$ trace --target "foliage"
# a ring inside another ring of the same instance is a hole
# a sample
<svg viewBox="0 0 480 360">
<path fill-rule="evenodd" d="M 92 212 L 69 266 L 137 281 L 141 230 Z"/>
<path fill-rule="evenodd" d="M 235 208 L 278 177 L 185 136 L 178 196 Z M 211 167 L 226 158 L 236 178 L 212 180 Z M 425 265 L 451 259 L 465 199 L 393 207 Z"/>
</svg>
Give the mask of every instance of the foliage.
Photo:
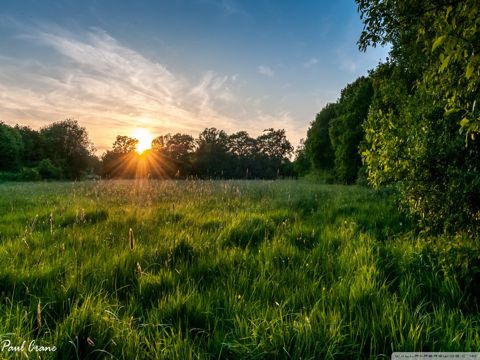
<svg viewBox="0 0 480 360">
<path fill-rule="evenodd" d="M 368 46 L 379 44 L 392 43 L 393 47 L 393 54 L 402 55 L 402 48 L 411 46 L 414 41 L 421 54 L 422 62 L 426 65 L 422 75 L 422 82 L 426 87 L 427 92 L 446 102 L 445 107 L 448 112 L 455 112 L 459 114 L 459 123 L 466 132 L 474 135 L 480 131 L 480 112 L 476 104 L 480 88 L 480 31 L 480 3 L 476 0 L 453 1 L 449 0 L 435 1 L 431 0 L 413 1 L 384 0 L 378 1 L 356 0 L 365 26 L 359 41 L 360 48 L 365 51 Z"/>
<path fill-rule="evenodd" d="M 80 126 L 76 120 L 67 119 L 63 121 L 53 123 L 41 129 L 40 133 L 43 138 L 44 144 L 44 153 L 45 157 L 50 159 L 54 165 L 62 169 L 63 174 L 68 178 L 79 179 L 88 170 L 90 157 L 93 152 L 93 146 L 88 138 L 88 134 L 85 128 Z"/>
<path fill-rule="evenodd" d="M 42 179 L 42 177 L 38 170 L 34 168 L 23 167 L 16 180 L 27 181 L 37 181 Z"/>
<path fill-rule="evenodd" d="M 44 152 L 44 148 L 43 137 L 39 132 L 32 129 L 26 126 L 18 126 L 18 124 L 15 128 L 21 136 L 23 144 L 22 164 L 26 166 L 35 166 L 45 157 Z"/>
<path fill-rule="evenodd" d="M 192 154 L 195 148 L 195 141 L 193 137 L 186 134 L 177 133 L 173 135 L 169 134 L 159 136 L 152 141 L 152 151 L 158 156 L 164 170 L 163 177 L 171 178 L 180 176 L 183 177 L 190 175 L 192 171 Z"/>
<path fill-rule="evenodd" d="M 330 170 L 333 168 L 335 156 L 333 150 L 330 139 L 329 130 L 330 123 L 337 115 L 336 108 L 338 107 L 337 103 L 329 103 L 317 114 L 315 119 L 308 130 L 305 145 L 306 156 L 310 159 L 313 169 L 320 170 Z"/>
<path fill-rule="evenodd" d="M 56 353 L 40 353 L 43 359 L 70 358 L 116 358 L 120 359 L 197 358 L 355 359 L 389 357 L 393 351 L 476 351 L 480 347 L 478 302 L 479 242 L 464 236 L 419 237 L 411 231 L 411 224 L 397 211 L 391 193 L 353 186 L 323 185 L 298 181 L 136 181 L 12 183 L 0 185 L 0 333 L 14 344 L 35 340 L 38 345 L 56 345 Z M 135 248 L 130 249 L 128 236 L 130 228 L 134 232 Z M 37 329 L 39 302 L 42 326 Z M 2 356 L 16 358 L 20 355 L 4 352 Z"/>
<path fill-rule="evenodd" d="M 304 139 L 301 139 L 300 144 L 296 149 L 295 152 L 295 159 L 293 163 L 294 171 L 298 176 L 304 176 L 310 172 L 311 170 L 311 163 L 308 155 L 306 150 L 305 143 Z"/>
<path fill-rule="evenodd" d="M 365 27 L 359 42 L 360 47 L 365 50 L 367 46 L 388 42 L 392 43 L 391 60 L 387 63 L 379 66 L 373 74 L 375 93 L 368 120 L 364 125 L 366 140 L 363 150 L 363 157 L 368 168 L 368 179 L 375 187 L 393 183 L 400 188 L 402 202 L 406 209 L 418 218 L 423 229 L 448 232 L 463 231 L 475 232 L 480 224 L 479 192 L 480 172 L 478 168 L 480 143 L 476 136 L 479 121 L 475 103 L 478 96 L 477 55 L 479 47 L 478 17 L 479 5 L 477 1 L 403 2 L 393 0 L 376 2 L 358 1 Z"/>
<path fill-rule="evenodd" d="M 21 161 L 23 150 L 23 145 L 21 136 L 17 129 L 11 127 L 7 125 L 0 121 L 0 171 L 13 171 L 18 170 L 21 165 Z"/>
<path fill-rule="evenodd" d="M 347 184 L 355 182 L 360 168 L 362 164 L 359 149 L 361 143 L 363 139 L 363 133 L 362 124 L 366 120 L 373 92 L 371 78 L 361 77 L 354 82 L 348 85 L 342 90 L 341 95 L 336 108 L 336 117 L 330 120 L 329 127 L 330 140 L 335 157 L 334 164 L 335 175 L 339 181 Z"/>
<path fill-rule="evenodd" d="M 373 92 L 371 77 L 360 77 L 354 82 L 348 85 L 342 90 L 341 95 L 336 103 L 328 104 L 318 113 L 315 120 L 311 125 L 307 133 L 307 138 L 305 142 L 305 154 L 312 163 L 312 170 L 323 173 L 332 171 L 335 176 L 337 182 L 350 184 L 356 181 L 362 164 L 359 150 L 364 136 L 362 124 L 366 120 Z"/>
<path fill-rule="evenodd" d="M 62 170 L 58 167 L 55 166 L 50 160 L 51 159 L 42 159 L 39 163 L 36 168 L 36 170 L 43 180 L 44 179 L 52 179 L 57 180 L 62 178 Z"/>
<path fill-rule="evenodd" d="M 230 165 L 228 151 L 228 136 L 223 130 L 219 130 L 215 128 L 205 128 L 200 134 L 197 140 L 197 149 L 194 155 L 195 170 L 197 174 L 203 177 L 218 178 L 223 178 L 228 166 Z"/>
</svg>

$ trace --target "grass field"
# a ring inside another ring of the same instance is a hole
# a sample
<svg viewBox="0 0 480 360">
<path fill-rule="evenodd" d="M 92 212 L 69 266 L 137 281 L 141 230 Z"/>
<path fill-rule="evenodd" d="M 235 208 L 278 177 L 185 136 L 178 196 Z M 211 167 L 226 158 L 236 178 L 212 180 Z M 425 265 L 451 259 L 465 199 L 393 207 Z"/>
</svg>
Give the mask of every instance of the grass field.
<svg viewBox="0 0 480 360">
<path fill-rule="evenodd" d="M 392 351 L 478 351 L 480 347 L 478 269 L 479 245 L 466 237 L 449 238 L 443 237 L 429 238 L 414 233 L 409 223 L 397 211 L 392 194 L 351 186 L 320 185 L 297 181 L 140 181 L 109 182 L 2 184 L 0 189 L 0 358 L 44 358 L 87 359 L 223 358 L 348 359 L 389 357 Z M 33 341 L 38 346 L 56 346 L 56 352 L 9 352 L 1 348 L 9 341 L 12 346 Z"/>
</svg>

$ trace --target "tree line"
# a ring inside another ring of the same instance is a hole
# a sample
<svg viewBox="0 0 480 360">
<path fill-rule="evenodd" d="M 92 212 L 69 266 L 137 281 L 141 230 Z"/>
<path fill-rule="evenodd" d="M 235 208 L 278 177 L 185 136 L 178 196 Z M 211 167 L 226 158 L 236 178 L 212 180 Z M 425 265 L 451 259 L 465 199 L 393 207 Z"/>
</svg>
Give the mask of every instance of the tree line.
<svg viewBox="0 0 480 360">
<path fill-rule="evenodd" d="M 445 0 L 388 0 L 380 1 L 356 0 L 364 27 L 358 43 L 362 51 L 371 46 L 390 44 L 391 49 L 388 60 L 343 89 L 337 102 L 324 106 L 311 124 L 302 148 L 298 151 L 295 167 L 302 174 L 315 172 L 328 175 L 329 180 L 345 183 L 367 183 L 375 187 L 391 186 L 398 189 L 401 207 L 418 219 L 422 229 L 437 232 L 468 232 L 473 234 L 480 229 L 480 113 L 477 102 L 480 92 L 480 5 L 478 0 L 455 1 Z"/>
<path fill-rule="evenodd" d="M 99 157 L 95 156 L 95 149 L 88 136 L 87 130 L 74 120 L 68 119 L 63 121 L 53 123 L 37 131 L 25 126 L 10 126 L 0 122 L 0 180 L 23 180 L 30 181 L 46 179 L 80 179 L 94 175 L 106 178 L 132 178 L 145 177 L 161 179 L 175 178 L 242 179 L 271 179 L 296 176 L 290 158 L 293 148 L 287 138 L 284 130 L 266 129 L 258 138 L 251 137 L 245 130 L 228 135 L 225 131 L 214 128 L 206 128 L 195 138 L 187 134 L 167 134 L 156 137 L 152 142 L 151 148 L 140 154 L 136 151 L 138 140 L 132 137 L 121 135 L 117 136 L 112 148 Z"/>
<path fill-rule="evenodd" d="M 133 178 L 145 175 L 152 178 L 188 178 L 186 177 L 217 179 L 270 179 L 295 176 L 292 164 L 289 158 L 293 151 L 293 147 L 286 137 L 285 130 L 266 129 L 260 136 L 253 138 L 245 130 L 228 135 L 225 131 L 214 128 L 205 128 L 196 139 L 186 133 L 167 134 L 156 137 L 152 142 L 151 149 L 144 151 L 141 155 L 136 152 L 138 140 L 127 136 L 117 136 L 112 148 L 102 156 L 102 175 L 107 178 Z"/>
</svg>

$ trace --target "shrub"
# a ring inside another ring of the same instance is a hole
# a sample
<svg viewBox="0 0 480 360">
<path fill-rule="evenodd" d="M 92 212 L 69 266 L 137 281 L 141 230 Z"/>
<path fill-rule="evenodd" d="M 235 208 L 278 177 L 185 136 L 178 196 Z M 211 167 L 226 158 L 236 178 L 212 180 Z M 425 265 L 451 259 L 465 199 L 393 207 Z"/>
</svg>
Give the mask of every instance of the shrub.
<svg viewBox="0 0 480 360">
<path fill-rule="evenodd" d="M 38 171 L 34 168 L 23 167 L 17 178 L 18 180 L 27 181 L 37 181 L 41 179 L 41 177 Z"/>
<path fill-rule="evenodd" d="M 37 170 L 41 177 L 41 178 L 46 179 L 61 179 L 62 177 L 62 173 L 61 169 L 52 164 L 52 162 L 48 159 L 45 159 L 41 160 L 37 167 Z"/>
</svg>

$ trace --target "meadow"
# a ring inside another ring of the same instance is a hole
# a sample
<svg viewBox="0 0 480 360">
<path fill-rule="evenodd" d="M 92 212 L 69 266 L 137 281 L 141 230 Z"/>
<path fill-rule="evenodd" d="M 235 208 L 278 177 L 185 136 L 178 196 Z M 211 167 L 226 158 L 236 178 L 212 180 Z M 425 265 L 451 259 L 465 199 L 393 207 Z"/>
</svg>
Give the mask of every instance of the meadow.
<svg viewBox="0 0 480 360">
<path fill-rule="evenodd" d="M 324 185 L 299 181 L 126 181 L 10 183 L 0 184 L 0 358 L 81 359 L 155 359 L 159 358 L 196 359 L 340 359 L 389 358 L 393 351 L 478 351 L 480 347 L 478 299 L 480 246 L 471 236 L 430 236 L 415 231 L 414 224 L 397 210 L 394 190 L 377 191 L 357 186 Z M 37 346 L 56 346 L 55 352 L 9 352 L 1 348 L 8 341 L 13 345 L 34 341 Z"/>
</svg>

